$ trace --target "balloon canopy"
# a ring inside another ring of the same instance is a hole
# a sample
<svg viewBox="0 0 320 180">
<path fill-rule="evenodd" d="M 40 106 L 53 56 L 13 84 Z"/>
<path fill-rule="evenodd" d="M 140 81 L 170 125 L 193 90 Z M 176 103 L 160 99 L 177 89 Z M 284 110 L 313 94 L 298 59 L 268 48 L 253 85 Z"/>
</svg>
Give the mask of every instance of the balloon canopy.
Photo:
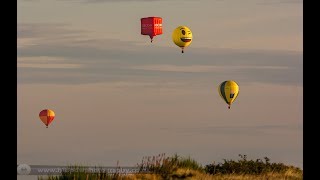
<svg viewBox="0 0 320 180">
<path fill-rule="evenodd" d="M 163 33 L 162 30 L 162 18 L 160 17 L 144 17 L 146 18 L 141 18 L 141 34 L 144 35 L 148 35 L 150 38 L 152 43 L 153 40 L 153 37 L 157 35 L 161 35 Z"/>
<path fill-rule="evenodd" d="M 218 88 L 218 91 L 222 99 L 229 105 L 228 107 L 230 110 L 231 105 L 235 100 L 237 97 L 239 93 L 239 88 L 238 84 L 235 81 L 229 80 L 221 83 Z"/>
<path fill-rule="evenodd" d="M 179 26 L 173 31 L 172 35 L 172 39 L 174 43 L 182 49 L 182 53 L 184 53 L 184 48 L 190 45 L 192 41 L 193 36 L 191 30 L 186 26 Z"/>
<path fill-rule="evenodd" d="M 54 111 L 53 111 L 49 109 L 45 109 L 43 110 L 39 113 L 39 117 L 40 119 L 46 126 L 48 129 L 49 124 L 54 120 L 55 116 L 55 115 Z"/>
</svg>

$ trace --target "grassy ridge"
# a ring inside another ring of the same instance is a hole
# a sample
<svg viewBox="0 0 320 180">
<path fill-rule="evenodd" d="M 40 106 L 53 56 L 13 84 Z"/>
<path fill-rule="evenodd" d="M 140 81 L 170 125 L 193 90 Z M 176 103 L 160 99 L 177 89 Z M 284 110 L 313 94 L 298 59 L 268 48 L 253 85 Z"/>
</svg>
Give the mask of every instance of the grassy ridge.
<svg viewBox="0 0 320 180">
<path fill-rule="evenodd" d="M 93 173 L 89 173 L 85 172 L 85 168 L 80 166 L 69 167 L 78 170 L 75 172 L 63 172 L 62 175 L 56 176 L 50 176 L 46 178 L 42 177 L 38 177 L 38 180 L 113 180 L 134 180 L 143 179 L 147 180 L 151 179 L 158 180 L 177 179 L 189 179 L 222 180 L 252 179 L 273 180 L 285 179 L 286 180 L 299 180 L 303 179 L 303 172 L 300 168 L 286 165 L 282 163 L 271 163 L 269 158 L 265 157 L 264 161 L 260 159 L 252 160 L 248 160 L 246 155 L 239 155 L 240 159 L 237 161 L 224 159 L 222 163 L 210 164 L 203 166 L 191 158 L 189 157 L 181 157 L 176 154 L 170 157 L 165 157 L 165 154 L 160 154 L 156 156 L 143 157 L 142 162 L 137 164 L 137 168 L 139 168 L 141 173 L 129 174 L 112 173 L 108 173 L 104 171 Z M 147 169 L 149 173 L 142 173 L 142 171 Z"/>
</svg>

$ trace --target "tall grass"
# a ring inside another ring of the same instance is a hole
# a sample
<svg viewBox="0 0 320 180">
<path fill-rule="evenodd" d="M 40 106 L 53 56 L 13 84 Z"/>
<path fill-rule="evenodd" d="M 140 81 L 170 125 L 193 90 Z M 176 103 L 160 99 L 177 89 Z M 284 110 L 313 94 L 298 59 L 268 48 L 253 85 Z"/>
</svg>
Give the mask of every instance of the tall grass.
<svg viewBox="0 0 320 180">
<path fill-rule="evenodd" d="M 109 173 L 104 170 L 104 169 L 97 167 L 95 167 L 96 171 L 94 172 L 93 172 L 87 167 L 79 165 L 73 165 L 75 166 L 70 166 L 65 170 L 61 172 L 61 175 L 50 175 L 46 178 L 41 176 L 37 178 L 39 179 L 37 180 L 112 180 L 121 178 L 121 174 L 117 172 L 113 173 Z"/>
<path fill-rule="evenodd" d="M 159 154 L 158 156 L 162 157 L 158 160 L 157 161 L 157 156 L 150 158 L 144 158 L 148 161 L 143 160 L 141 164 L 137 164 L 140 169 L 145 169 L 151 172 L 152 173 L 161 175 L 161 177 L 166 178 L 173 176 L 177 176 L 178 175 L 173 172 L 175 172 L 179 169 L 186 169 L 195 170 L 203 172 L 203 167 L 197 162 L 190 157 L 182 157 L 177 154 L 172 155 L 174 156 L 169 157 L 165 157 L 165 154 Z"/>
<path fill-rule="evenodd" d="M 114 180 L 138 180 L 142 179 L 149 180 L 185 179 L 222 180 L 241 180 L 245 179 L 250 180 L 254 179 L 269 180 L 301 180 L 303 176 L 303 171 L 299 168 L 292 166 L 288 166 L 281 163 L 271 163 L 269 158 L 264 157 L 264 161 L 260 159 L 252 160 L 248 160 L 246 155 L 239 154 L 240 159 L 236 161 L 223 159 L 223 163 L 216 163 L 209 164 L 204 167 L 189 156 L 188 157 L 184 157 L 174 154 L 173 156 L 167 157 L 163 153 L 156 156 L 149 156 L 143 157 L 141 163 L 137 163 L 137 168 L 139 168 L 141 172 L 134 174 L 120 174 L 119 172 L 109 173 L 103 170 L 94 173 L 86 171 L 86 168 L 81 166 L 69 166 L 73 170 L 63 172 L 62 175 L 56 176 L 49 176 L 48 178 L 38 177 L 38 180 Z M 121 167 L 117 165 L 117 167 Z"/>
</svg>

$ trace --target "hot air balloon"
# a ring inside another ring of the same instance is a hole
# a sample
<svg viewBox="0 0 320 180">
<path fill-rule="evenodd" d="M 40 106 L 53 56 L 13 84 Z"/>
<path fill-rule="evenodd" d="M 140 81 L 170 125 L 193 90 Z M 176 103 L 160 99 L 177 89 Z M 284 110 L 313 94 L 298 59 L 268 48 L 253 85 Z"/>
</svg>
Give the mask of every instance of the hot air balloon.
<svg viewBox="0 0 320 180">
<path fill-rule="evenodd" d="M 229 105 L 228 108 L 230 109 L 231 104 L 234 102 L 237 97 L 239 93 L 239 88 L 238 84 L 235 81 L 229 80 L 221 83 L 218 88 L 218 91 L 223 100 Z"/>
<path fill-rule="evenodd" d="M 46 128 L 48 128 L 49 124 L 52 122 L 55 117 L 55 115 L 54 111 L 53 111 L 49 109 L 45 109 L 43 110 L 39 113 L 39 117 L 42 122 L 46 125 Z"/>
<path fill-rule="evenodd" d="M 157 35 L 161 35 L 163 33 L 162 30 L 162 18 L 160 17 L 144 17 L 146 18 L 141 18 L 141 34 L 144 35 L 149 35 L 149 36 L 151 40 L 151 44 L 153 40 L 153 37 Z"/>
<path fill-rule="evenodd" d="M 190 29 L 188 27 L 184 26 L 179 26 L 173 31 L 172 38 L 173 42 L 182 49 L 182 53 L 184 53 L 184 48 L 190 45 L 192 41 L 192 33 Z"/>
</svg>

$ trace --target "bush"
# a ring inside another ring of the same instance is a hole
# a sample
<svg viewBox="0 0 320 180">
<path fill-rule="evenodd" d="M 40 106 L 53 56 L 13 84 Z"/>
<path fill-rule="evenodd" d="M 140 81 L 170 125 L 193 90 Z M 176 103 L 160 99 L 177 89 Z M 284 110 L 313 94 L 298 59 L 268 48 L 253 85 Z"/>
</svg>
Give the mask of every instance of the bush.
<svg viewBox="0 0 320 180">
<path fill-rule="evenodd" d="M 283 163 L 269 163 L 270 159 L 266 157 L 264 157 L 265 162 L 260 159 L 252 160 L 247 160 L 247 156 L 239 154 L 239 155 L 241 159 L 237 161 L 223 159 L 224 163 L 212 164 L 206 165 L 204 169 L 206 173 L 213 174 L 254 174 L 275 173 L 284 173 L 290 169 L 291 170 L 298 173 L 302 173 L 302 170 L 296 167 L 284 165 Z"/>
</svg>

